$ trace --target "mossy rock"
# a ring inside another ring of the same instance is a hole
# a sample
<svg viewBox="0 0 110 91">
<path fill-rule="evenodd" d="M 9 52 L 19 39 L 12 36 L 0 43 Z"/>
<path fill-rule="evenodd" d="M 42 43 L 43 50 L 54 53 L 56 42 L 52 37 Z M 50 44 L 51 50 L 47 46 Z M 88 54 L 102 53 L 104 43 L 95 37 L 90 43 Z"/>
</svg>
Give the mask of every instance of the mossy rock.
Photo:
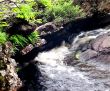
<svg viewBox="0 0 110 91">
<path fill-rule="evenodd" d="M 0 73 L 0 91 L 4 91 L 5 87 L 5 79 Z"/>
<path fill-rule="evenodd" d="M 6 69 L 7 66 L 6 65 L 3 61 L 4 60 L 0 60 L 0 70 Z"/>
<path fill-rule="evenodd" d="M 80 53 L 82 52 L 78 51 L 77 51 L 74 56 L 76 60 L 79 60 L 80 58 Z"/>
</svg>

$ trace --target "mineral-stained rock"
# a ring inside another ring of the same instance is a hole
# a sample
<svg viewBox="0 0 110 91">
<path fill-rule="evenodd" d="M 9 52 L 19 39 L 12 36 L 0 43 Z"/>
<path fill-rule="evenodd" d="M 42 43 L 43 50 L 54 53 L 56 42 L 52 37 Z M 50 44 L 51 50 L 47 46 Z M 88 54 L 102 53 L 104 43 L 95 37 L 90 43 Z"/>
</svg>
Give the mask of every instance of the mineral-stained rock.
<svg viewBox="0 0 110 91">
<path fill-rule="evenodd" d="M 8 89 L 10 91 L 17 91 L 17 89 L 22 85 L 22 81 L 21 83 L 20 79 L 17 74 L 16 71 L 15 66 L 16 68 L 16 64 L 15 60 L 11 59 L 9 59 L 10 63 L 8 65 L 7 63 L 6 75 L 3 77 L 5 77 L 7 81 L 9 86 Z"/>
<path fill-rule="evenodd" d="M 21 51 L 22 55 L 24 55 L 28 53 L 29 52 L 34 48 L 32 44 L 30 44 L 27 46 Z"/>
<path fill-rule="evenodd" d="M 12 46 L 10 42 L 8 42 L 4 45 L 3 46 L 1 49 L 2 49 L 1 53 L 2 51 L 3 55 L 0 61 L 1 65 L 0 63 L 1 66 L 0 67 L 1 67 L 0 72 L 0 91 L 17 91 L 17 90 L 22 84 L 22 83 L 19 78 L 16 72 L 16 68 L 17 64 L 14 59 L 11 58 L 11 52 Z"/>
</svg>

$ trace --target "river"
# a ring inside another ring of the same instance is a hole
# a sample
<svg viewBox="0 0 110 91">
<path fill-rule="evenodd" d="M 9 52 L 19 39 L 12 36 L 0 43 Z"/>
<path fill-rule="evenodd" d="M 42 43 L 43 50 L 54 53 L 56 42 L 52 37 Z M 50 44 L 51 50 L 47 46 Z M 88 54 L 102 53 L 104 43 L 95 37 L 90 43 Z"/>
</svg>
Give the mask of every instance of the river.
<svg viewBox="0 0 110 91">
<path fill-rule="evenodd" d="M 38 67 L 39 68 L 42 75 L 39 79 L 40 80 L 40 84 L 45 87 L 45 88 L 38 90 L 41 91 L 110 91 L 110 69 L 109 65 L 106 65 L 102 63 L 94 62 L 93 61 L 87 62 L 81 59 L 76 60 L 72 59 L 72 56 L 77 47 L 78 43 L 80 43 L 79 40 L 84 37 L 86 37 L 89 39 L 93 39 L 100 35 L 109 31 L 110 31 L 110 29 L 99 29 L 95 30 L 87 32 L 83 32 L 78 35 L 73 41 L 72 45 L 68 47 L 65 43 L 61 43 L 63 44 L 59 47 L 52 49 L 48 51 L 39 53 L 37 57 L 34 60 L 39 62 Z M 67 64 L 65 61 L 66 60 L 74 61 L 72 65 L 71 62 Z"/>
</svg>

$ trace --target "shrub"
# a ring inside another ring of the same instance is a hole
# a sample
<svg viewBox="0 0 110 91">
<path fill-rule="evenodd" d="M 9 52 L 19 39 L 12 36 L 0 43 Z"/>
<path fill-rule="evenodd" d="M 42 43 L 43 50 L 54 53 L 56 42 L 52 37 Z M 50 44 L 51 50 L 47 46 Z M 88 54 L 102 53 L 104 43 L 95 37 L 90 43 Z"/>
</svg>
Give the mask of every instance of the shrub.
<svg viewBox="0 0 110 91">
<path fill-rule="evenodd" d="M 50 21 L 55 19 L 56 20 L 72 20 L 79 16 L 82 16 L 83 15 L 82 11 L 78 5 L 73 5 L 73 4 L 72 0 L 65 0 L 67 1 L 63 0 L 48 0 L 50 1 L 46 0 L 42 0 L 38 2 L 41 2 L 44 6 L 45 4 L 45 9 L 43 13 L 44 13 L 46 18 L 43 18 L 48 20 L 46 21 Z M 50 3 L 47 3 L 48 2 Z"/>
<path fill-rule="evenodd" d="M 16 13 L 16 17 L 18 18 L 22 18 L 28 21 L 34 21 L 36 12 L 35 13 L 32 7 L 34 4 L 34 3 L 29 4 L 23 3 L 24 4 L 20 4 L 19 6 L 12 9 L 13 12 Z"/>
</svg>

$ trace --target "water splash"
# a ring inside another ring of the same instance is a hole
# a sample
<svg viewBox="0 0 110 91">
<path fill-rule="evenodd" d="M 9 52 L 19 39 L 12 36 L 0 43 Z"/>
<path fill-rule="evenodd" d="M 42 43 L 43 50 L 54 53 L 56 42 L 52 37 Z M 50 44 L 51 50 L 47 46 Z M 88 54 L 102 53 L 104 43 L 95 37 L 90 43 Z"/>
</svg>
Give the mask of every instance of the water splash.
<svg viewBox="0 0 110 91">
<path fill-rule="evenodd" d="M 41 82 L 40 84 L 46 87 L 45 89 L 41 89 L 40 91 L 110 91 L 110 70 L 105 69 L 104 67 L 101 69 L 95 65 L 93 64 L 89 64 L 82 62 L 76 65 L 70 66 L 64 65 L 66 64 L 62 61 L 67 57 L 72 54 L 73 50 L 75 50 L 76 46 L 74 46 L 78 43 L 80 43 L 79 40 L 80 39 L 86 37 L 89 39 L 92 39 L 97 37 L 97 36 L 107 32 L 110 31 L 110 30 L 102 29 L 97 29 L 99 30 L 89 31 L 91 32 L 82 33 L 75 38 L 73 42 L 72 47 L 69 49 L 67 46 L 63 45 L 57 48 L 55 48 L 49 51 L 40 53 L 38 55 L 35 59 L 35 60 L 40 62 L 40 64 L 38 66 L 42 74 L 42 76 L 43 77 L 39 78 Z"/>
</svg>

